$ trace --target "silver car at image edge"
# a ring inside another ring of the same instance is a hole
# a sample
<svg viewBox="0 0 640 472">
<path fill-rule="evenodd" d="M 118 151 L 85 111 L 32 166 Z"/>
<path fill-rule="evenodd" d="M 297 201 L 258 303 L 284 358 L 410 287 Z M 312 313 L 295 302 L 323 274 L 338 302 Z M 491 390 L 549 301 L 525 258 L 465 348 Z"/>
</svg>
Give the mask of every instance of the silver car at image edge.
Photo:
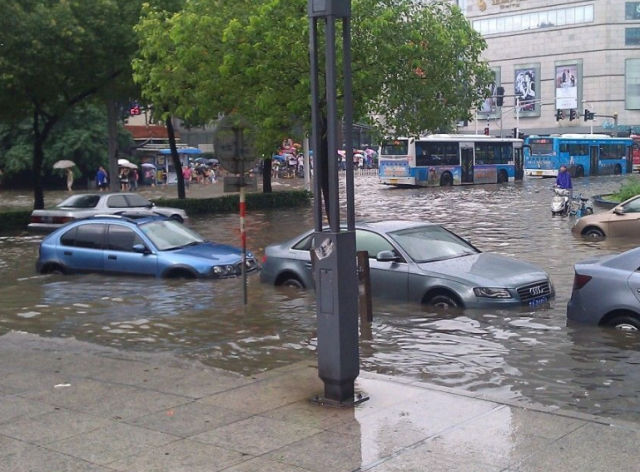
<svg viewBox="0 0 640 472">
<path fill-rule="evenodd" d="M 397 221 L 382 221 L 356 224 L 356 245 L 358 251 L 367 250 L 369 255 L 372 292 L 375 297 L 423 303 L 444 308 L 479 308 L 494 307 L 503 308 L 523 306 L 544 305 L 556 295 L 548 274 L 535 265 L 496 254 L 483 253 L 466 241 L 441 226 L 427 222 Z M 266 283 L 312 289 L 314 285 L 310 255 L 314 231 L 307 232 L 285 243 L 269 245 L 265 250 L 261 280 Z"/>
<path fill-rule="evenodd" d="M 640 329 L 640 247 L 623 253 L 582 261 L 574 265 L 575 273 L 572 295 L 567 307 L 567 320 L 574 321 L 595 325 L 610 326 L 620 329 L 636 331 Z"/>
</svg>

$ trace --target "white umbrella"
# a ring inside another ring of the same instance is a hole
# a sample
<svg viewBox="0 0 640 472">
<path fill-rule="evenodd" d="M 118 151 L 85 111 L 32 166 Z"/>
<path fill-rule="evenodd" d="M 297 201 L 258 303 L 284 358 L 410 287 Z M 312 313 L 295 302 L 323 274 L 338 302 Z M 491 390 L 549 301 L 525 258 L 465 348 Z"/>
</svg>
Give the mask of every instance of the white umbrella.
<svg viewBox="0 0 640 472">
<path fill-rule="evenodd" d="M 126 159 L 118 159 L 118 165 L 121 166 L 125 166 L 131 163 Z"/>
<path fill-rule="evenodd" d="M 75 163 L 69 160 L 60 160 L 53 164 L 53 168 L 56 169 L 63 169 L 70 168 L 76 165 L 75 164 Z"/>
<path fill-rule="evenodd" d="M 141 166 L 143 167 L 156 169 L 156 166 L 154 164 L 148 163 L 142 163 Z"/>
<path fill-rule="evenodd" d="M 136 164 L 129 162 L 122 164 L 122 167 L 126 167 L 132 169 L 136 169 L 139 167 Z"/>
</svg>

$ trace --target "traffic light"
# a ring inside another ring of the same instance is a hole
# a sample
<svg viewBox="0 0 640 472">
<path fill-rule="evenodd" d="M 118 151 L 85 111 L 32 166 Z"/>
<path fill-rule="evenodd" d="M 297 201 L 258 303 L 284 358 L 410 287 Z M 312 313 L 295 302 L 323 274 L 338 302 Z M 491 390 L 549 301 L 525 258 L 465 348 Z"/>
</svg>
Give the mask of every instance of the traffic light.
<svg viewBox="0 0 640 472">
<path fill-rule="evenodd" d="M 576 119 L 577 117 L 577 111 L 575 109 L 571 109 L 570 112 L 570 121 L 572 121 Z"/>
<path fill-rule="evenodd" d="M 595 114 L 594 113 L 590 111 L 585 109 L 584 114 L 584 121 L 594 120 Z"/>
<path fill-rule="evenodd" d="M 503 106 L 504 98 L 504 94 L 505 90 L 504 87 L 500 86 L 496 88 L 496 104 L 499 108 Z"/>
<path fill-rule="evenodd" d="M 518 128 L 513 128 L 513 130 L 512 134 L 513 138 L 518 138 Z"/>
<path fill-rule="evenodd" d="M 130 109 L 129 114 L 132 116 L 136 116 L 141 114 L 141 112 L 139 104 L 137 102 L 133 102 L 130 107 Z"/>
<path fill-rule="evenodd" d="M 523 132 L 519 132 L 518 135 L 518 139 L 520 139 L 524 140 L 525 138 L 525 133 Z"/>
<path fill-rule="evenodd" d="M 484 135 L 489 136 L 490 132 L 490 131 L 489 127 L 485 127 L 484 130 Z"/>
<path fill-rule="evenodd" d="M 564 114 L 563 110 L 557 109 L 556 112 L 556 121 L 560 121 L 560 120 L 564 119 Z"/>
</svg>

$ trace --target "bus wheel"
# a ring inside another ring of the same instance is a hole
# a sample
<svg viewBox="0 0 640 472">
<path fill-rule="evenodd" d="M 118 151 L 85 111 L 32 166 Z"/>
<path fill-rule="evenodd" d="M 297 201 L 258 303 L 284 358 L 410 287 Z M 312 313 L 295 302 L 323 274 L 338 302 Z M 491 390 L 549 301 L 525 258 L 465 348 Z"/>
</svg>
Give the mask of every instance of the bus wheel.
<svg viewBox="0 0 640 472">
<path fill-rule="evenodd" d="M 440 185 L 443 186 L 450 186 L 453 184 L 453 180 L 452 175 L 448 172 L 446 172 L 442 174 L 440 181 Z"/>
<path fill-rule="evenodd" d="M 504 183 L 508 181 L 508 177 L 507 172 L 503 169 L 499 171 L 497 177 L 497 183 L 499 184 Z"/>
<path fill-rule="evenodd" d="M 575 176 L 579 178 L 580 177 L 584 177 L 584 169 L 582 166 L 578 166 L 576 169 Z"/>
<path fill-rule="evenodd" d="M 622 172 L 621 166 L 618 164 L 617 164 L 614 169 L 614 174 L 616 175 L 620 175 Z"/>
</svg>

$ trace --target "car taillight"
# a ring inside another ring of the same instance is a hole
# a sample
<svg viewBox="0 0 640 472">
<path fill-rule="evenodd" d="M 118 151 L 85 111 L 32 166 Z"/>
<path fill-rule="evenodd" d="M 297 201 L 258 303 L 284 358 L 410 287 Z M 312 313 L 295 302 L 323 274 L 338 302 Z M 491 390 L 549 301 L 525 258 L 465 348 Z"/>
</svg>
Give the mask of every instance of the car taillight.
<svg viewBox="0 0 640 472">
<path fill-rule="evenodd" d="M 71 217 L 53 217 L 52 219 L 52 223 L 57 224 L 64 224 L 69 222 L 73 220 L 73 218 Z"/>
<path fill-rule="evenodd" d="M 262 258 L 262 264 L 264 265 L 266 263 L 267 259 L 267 255 L 265 253 Z"/>
<path fill-rule="evenodd" d="M 574 276 L 573 290 L 579 290 L 585 285 L 593 278 L 590 276 L 579 274 L 576 272 Z"/>
<path fill-rule="evenodd" d="M 43 218 L 40 216 L 31 216 L 31 222 L 34 223 L 41 223 L 43 222 Z"/>
</svg>

